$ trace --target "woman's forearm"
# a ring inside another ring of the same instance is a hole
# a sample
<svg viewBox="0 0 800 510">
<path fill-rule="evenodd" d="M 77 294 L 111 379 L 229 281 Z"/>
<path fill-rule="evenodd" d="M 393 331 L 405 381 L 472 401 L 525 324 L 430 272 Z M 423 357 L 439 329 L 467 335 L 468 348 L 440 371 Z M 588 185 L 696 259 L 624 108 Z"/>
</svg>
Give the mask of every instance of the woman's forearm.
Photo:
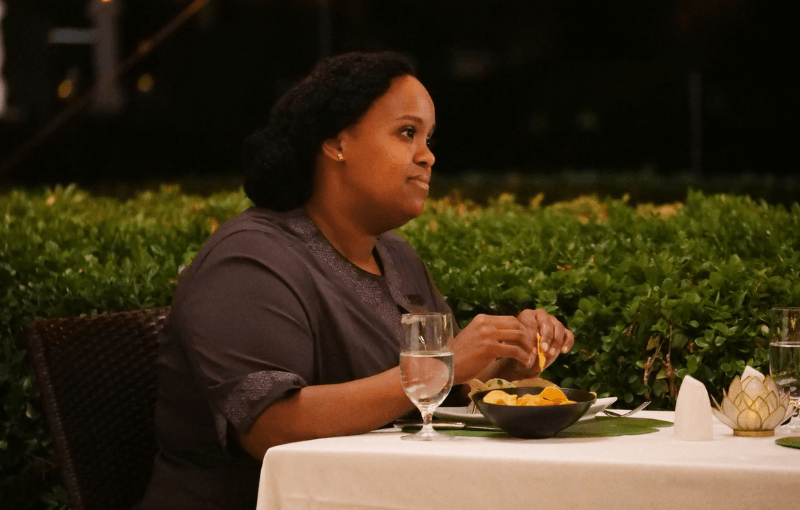
<svg viewBox="0 0 800 510">
<path fill-rule="evenodd" d="M 346 383 L 305 387 L 289 396 L 274 402 L 258 417 L 249 432 L 239 437 L 240 444 L 252 457 L 261 460 L 269 447 L 292 442 L 327 437 L 364 433 L 386 424 L 412 409 L 413 405 L 402 389 L 399 366 L 385 372 L 366 378 Z"/>
</svg>

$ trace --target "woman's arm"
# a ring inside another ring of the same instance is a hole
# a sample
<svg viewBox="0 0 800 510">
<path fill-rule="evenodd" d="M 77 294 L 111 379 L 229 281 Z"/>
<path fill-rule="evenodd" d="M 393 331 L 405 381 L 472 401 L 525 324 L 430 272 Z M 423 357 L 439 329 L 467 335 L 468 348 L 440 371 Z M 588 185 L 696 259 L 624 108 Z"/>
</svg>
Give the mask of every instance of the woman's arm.
<svg viewBox="0 0 800 510">
<path fill-rule="evenodd" d="M 364 433 L 390 422 L 414 407 L 402 388 L 399 366 L 376 375 L 342 384 L 308 386 L 274 402 L 259 416 L 248 432 L 239 435 L 239 442 L 250 455 L 261 460 L 269 447 L 291 442 L 326 437 Z M 524 327 L 515 317 L 478 315 L 455 339 L 453 345 L 455 369 L 454 385 L 462 384 L 477 376 L 494 360 L 500 357 L 511 358 L 529 365 L 535 358 L 535 349 Z"/>
<path fill-rule="evenodd" d="M 268 448 L 281 444 L 310 439 L 365 433 L 388 423 L 415 407 L 402 389 L 399 366 L 382 373 L 366 378 L 339 384 L 308 386 L 274 402 L 258 417 L 249 431 L 239 437 L 240 443 L 249 454 L 258 460 L 262 459 Z"/>
</svg>

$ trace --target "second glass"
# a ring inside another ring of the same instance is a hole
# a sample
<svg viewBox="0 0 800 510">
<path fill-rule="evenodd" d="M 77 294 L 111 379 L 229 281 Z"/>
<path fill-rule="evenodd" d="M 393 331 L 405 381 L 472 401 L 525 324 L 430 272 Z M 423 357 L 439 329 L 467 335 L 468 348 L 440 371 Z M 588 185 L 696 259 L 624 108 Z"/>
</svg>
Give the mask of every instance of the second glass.
<svg viewBox="0 0 800 510">
<path fill-rule="evenodd" d="M 444 400 L 452 387 L 454 379 L 454 355 L 450 347 L 450 341 L 453 336 L 452 318 L 448 314 L 436 313 L 412 313 L 403 315 L 401 321 L 403 340 L 400 356 L 400 365 L 402 385 L 406 394 L 419 410 L 423 419 L 423 428 L 415 434 L 400 437 L 405 440 L 448 440 L 454 437 L 436 432 L 432 425 L 433 412 Z"/>
<path fill-rule="evenodd" d="M 772 308 L 771 313 L 770 328 L 771 338 L 769 349 L 769 359 L 770 373 L 775 382 L 784 388 L 789 394 L 790 401 L 794 403 L 796 408 L 800 406 L 800 308 Z M 786 433 L 795 433 L 800 432 L 800 423 L 796 414 L 788 425 L 781 427 L 779 431 Z"/>
</svg>

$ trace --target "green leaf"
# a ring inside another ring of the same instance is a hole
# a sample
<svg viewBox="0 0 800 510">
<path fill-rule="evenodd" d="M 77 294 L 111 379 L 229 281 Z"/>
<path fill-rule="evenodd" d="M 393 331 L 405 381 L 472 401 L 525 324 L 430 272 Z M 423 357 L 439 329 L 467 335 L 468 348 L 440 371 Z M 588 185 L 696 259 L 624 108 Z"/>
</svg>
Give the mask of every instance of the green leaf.
<svg viewBox="0 0 800 510">
<path fill-rule="evenodd" d="M 727 335 L 729 331 L 729 327 L 724 324 L 720 322 L 718 322 L 714 324 L 714 329 L 715 329 L 725 335 Z"/>
<path fill-rule="evenodd" d="M 679 349 L 684 347 L 688 342 L 689 338 L 687 335 L 680 333 L 674 333 L 672 337 L 671 347 Z"/>
<path fill-rule="evenodd" d="M 709 280 L 713 288 L 718 289 L 722 288 L 725 283 L 725 278 L 718 272 L 712 272 L 709 276 Z"/>
</svg>

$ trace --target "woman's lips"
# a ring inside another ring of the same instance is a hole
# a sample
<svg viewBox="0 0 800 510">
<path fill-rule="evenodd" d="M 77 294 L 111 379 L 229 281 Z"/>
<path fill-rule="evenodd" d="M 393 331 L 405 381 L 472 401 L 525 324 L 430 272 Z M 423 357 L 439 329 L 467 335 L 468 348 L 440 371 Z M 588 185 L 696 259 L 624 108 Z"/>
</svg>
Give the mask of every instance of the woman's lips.
<svg viewBox="0 0 800 510">
<path fill-rule="evenodd" d="M 430 176 L 424 175 L 420 175 L 409 178 L 409 181 L 411 181 L 423 189 L 428 190 L 429 186 Z"/>
</svg>

